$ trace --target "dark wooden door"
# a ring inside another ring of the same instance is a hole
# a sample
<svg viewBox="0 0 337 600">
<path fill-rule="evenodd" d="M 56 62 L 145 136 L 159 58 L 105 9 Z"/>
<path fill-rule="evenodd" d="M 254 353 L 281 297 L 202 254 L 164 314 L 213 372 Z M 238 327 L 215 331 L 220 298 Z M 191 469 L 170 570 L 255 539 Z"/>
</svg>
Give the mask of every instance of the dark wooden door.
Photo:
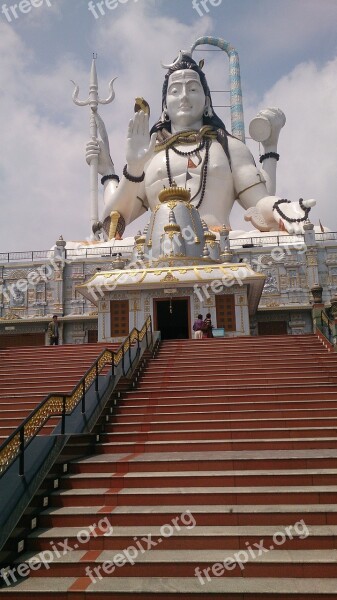
<svg viewBox="0 0 337 600">
<path fill-rule="evenodd" d="M 98 341 L 98 330 L 88 330 L 88 343 L 97 343 Z"/>
<path fill-rule="evenodd" d="M 129 300 L 116 300 L 110 302 L 111 322 L 111 337 L 126 337 L 129 333 Z"/>
<path fill-rule="evenodd" d="M 258 334 L 262 336 L 265 335 L 287 335 L 287 321 L 271 321 L 269 322 L 258 322 Z"/>
<path fill-rule="evenodd" d="M 45 335 L 42 331 L 37 333 L 17 334 L 6 334 L 0 335 L 0 347 L 4 348 L 5 347 L 40 346 L 45 345 Z"/>
<path fill-rule="evenodd" d="M 215 295 L 216 305 L 216 323 L 217 327 L 224 327 L 225 331 L 236 331 L 235 306 L 235 298 L 233 294 L 229 295 Z"/>
</svg>

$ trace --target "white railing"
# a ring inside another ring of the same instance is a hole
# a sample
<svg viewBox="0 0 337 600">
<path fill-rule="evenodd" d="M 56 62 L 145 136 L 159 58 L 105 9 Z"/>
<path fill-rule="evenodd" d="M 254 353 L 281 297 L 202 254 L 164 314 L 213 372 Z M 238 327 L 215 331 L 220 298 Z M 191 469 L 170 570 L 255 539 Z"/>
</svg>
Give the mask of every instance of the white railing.
<svg viewBox="0 0 337 600">
<path fill-rule="evenodd" d="M 133 244 L 126 246 L 100 247 L 83 247 L 72 249 L 65 249 L 65 258 L 69 260 L 83 258 L 114 258 L 120 256 L 127 258 L 131 257 L 133 249 Z M 267 235 L 259 237 L 234 238 L 230 240 L 230 245 L 232 249 L 239 248 L 260 247 L 269 246 L 278 246 L 288 244 L 298 244 L 304 241 L 304 235 L 300 234 L 298 235 Z M 34 262 L 51 259 L 54 255 L 54 249 L 40 250 L 0 253 L 0 264 L 6 264 L 14 262 L 23 262 L 27 261 Z M 315 238 L 317 242 L 337 241 L 337 232 L 315 233 Z"/>
<path fill-rule="evenodd" d="M 65 249 L 65 258 L 69 261 L 82 258 L 115 258 L 119 256 L 130 257 L 134 246 L 130 245 L 128 246 L 98 247 L 88 248 L 84 247 L 73 249 Z M 45 260 L 51 260 L 54 256 L 54 252 L 53 248 L 48 250 L 40 250 L 0 253 L 0 265 L 16 262 L 37 262 Z"/>
</svg>

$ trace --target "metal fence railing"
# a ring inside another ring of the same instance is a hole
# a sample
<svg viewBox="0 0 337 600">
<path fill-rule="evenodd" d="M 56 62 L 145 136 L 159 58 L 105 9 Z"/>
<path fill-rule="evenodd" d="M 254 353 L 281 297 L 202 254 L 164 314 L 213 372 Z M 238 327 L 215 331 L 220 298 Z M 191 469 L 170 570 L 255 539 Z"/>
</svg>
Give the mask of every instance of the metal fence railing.
<svg viewBox="0 0 337 600">
<path fill-rule="evenodd" d="M 65 249 L 65 259 L 70 261 L 82 258 L 114 258 L 119 257 L 130 258 L 133 251 L 133 245 L 118 245 L 105 247 L 105 246 L 83 247 L 72 249 Z M 299 245 L 304 242 L 304 235 L 300 234 L 296 235 L 266 235 L 262 236 L 255 236 L 240 238 L 230 238 L 230 245 L 232 249 L 242 248 L 272 246 L 291 245 Z M 31 262 L 50 259 L 54 259 L 54 248 L 47 250 L 38 250 L 14 252 L 4 252 L 0 253 L 0 264 L 29 261 Z M 337 232 L 324 232 L 320 233 L 315 233 L 315 238 L 317 242 L 337 242 Z"/>
<path fill-rule="evenodd" d="M 315 316 L 314 320 L 314 324 L 316 327 L 323 335 L 332 345 L 336 345 L 337 341 L 337 336 L 336 327 L 333 319 L 330 318 L 329 313 L 328 315 L 325 309 L 320 312 L 320 314 Z"/>
<path fill-rule="evenodd" d="M 145 338 L 146 349 L 153 345 L 153 334 L 151 317 L 149 315 L 141 330 L 134 328 L 119 347 L 117 350 L 104 349 L 80 380 L 71 393 L 65 394 L 61 392 L 57 393 L 51 393 L 43 399 L 40 403 L 0 447 L 0 477 L 5 473 L 15 459 L 19 457 L 19 475 L 24 475 L 25 451 L 27 447 L 39 433 L 44 424 L 53 416 L 61 416 L 61 434 L 65 434 L 66 428 L 66 417 L 72 413 L 78 405 L 81 405 L 81 413 L 86 414 L 86 399 L 87 393 L 91 386 L 95 384 L 95 390 L 98 391 L 98 379 L 101 372 L 107 364 L 110 368 L 109 377 L 113 379 L 116 374 L 116 369 L 120 366 L 122 375 L 126 376 L 132 368 L 140 353 L 140 344 Z"/>
<path fill-rule="evenodd" d="M 131 256 L 133 248 L 132 244 L 127 246 L 101 247 L 84 247 L 72 249 L 65 249 L 65 260 L 71 261 L 82 258 L 115 258 L 120 256 L 125 257 Z M 45 260 L 54 260 L 54 249 L 50 249 L 48 250 L 40 250 L 0 253 L 0 264 L 5 264 L 17 262 L 35 262 Z"/>
</svg>

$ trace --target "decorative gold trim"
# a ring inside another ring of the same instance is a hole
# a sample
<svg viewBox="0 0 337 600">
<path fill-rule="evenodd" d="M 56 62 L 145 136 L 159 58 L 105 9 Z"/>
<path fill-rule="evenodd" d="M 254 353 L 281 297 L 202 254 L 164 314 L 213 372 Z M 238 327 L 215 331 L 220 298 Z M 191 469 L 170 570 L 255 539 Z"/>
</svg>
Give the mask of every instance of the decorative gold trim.
<svg viewBox="0 0 337 600">
<path fill-rule="evenodd" d="M 190 217 L 192 222 L 193 231 L 195 235 L 195 243 L 200 243 L 200 240 L 197 234 L 196 228 L 196 224 L 194 218 L 193 212 L 196 210 L 194 206 L 189 203 L 188 205 L 187 203 L 187 207 L 190 213 Z"/>
<path fill-rule="evenodd" d="M 164 226 L 164 231 L 168 233 L 168 232 L 177 233 L 181 233 L 181 229 L 179 225 L 175 223 L 170 223 Z"/>
<path fill-rule="evenodd" d="M 195 267 L 194 266 L 193 270 L 198 280 L 203 281 L 203 279 L 200 275 L 197 268 Z"/>
<path fill-rule="evenodd" d="M 10 311 L 4 316 L 0 318 L 0 321 L 15 320 L 19 320 L 23 318 L 21 317 L 12 311 Z"/>
<path fill-rule="evenodd" d="M 108 237 L 111 239 L 115 237 L 117 227 L 119 219 L 121 216 L 121 214 L 117 211 L 112 211 L 110 214 L 110 220 L 111 218 L 110 224 Z"/>
<path fill-rule="evenodd" d="M 173 275 L 171 272 L 169 272 L 159 281 L 164 282 L 180 282 L 180 280 L 174 276 Z"/>
<path fill-rule="evenodd" d="M 146 239 L 145 235 L 138 235 L 140 236 L 135 236 L 135 241 L 137 248 L 137 250 L 139 246 L 144 245 Z"/>
<path fill-rule="evenodd" d="M 191 197 L 191 193 L 188 189 L 172 185 L 171 187 L 165 188 L 159 192 L 158 197 L 159 201 L 162 203 L 169 201 L 176 200 L 187 203 L 190 202 Z"/>
<path fill-rule="evenodd" d="M 216 235 L 210 231 L 208 231 L 204 233 L 204 237 L 205 241 L 209 241 L 211 242 L 216 240 Z"/>
<path fill-rule="evenodd" d="M 175 210 L 173 209 L 177 206 L 178 202 L 174 201 L 169 201 L 167 204 L 167 205 L 170 209 L 171 210 Z"/>
</svg>

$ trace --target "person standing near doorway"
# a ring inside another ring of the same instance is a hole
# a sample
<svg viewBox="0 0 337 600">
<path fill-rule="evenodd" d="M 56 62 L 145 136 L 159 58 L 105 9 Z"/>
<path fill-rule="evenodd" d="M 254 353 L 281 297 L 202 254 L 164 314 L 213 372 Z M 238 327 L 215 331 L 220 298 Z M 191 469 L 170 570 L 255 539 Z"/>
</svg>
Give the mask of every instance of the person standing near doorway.
<svg viewBox="0 0 337 600">
<path fill-rule="evenodd" d="M 206 338 L 211 338 L 215 337 L 213 335 L 212 329 L 213 331 L 213 327 L 211 319 L 211 314 L 207 312 L 206 317 L 203 323 L 203 328 L 202 330 Z"/>
<path fill-rule="evenodd" d="M 193 325 L 194 337 L 194 339 L 202 339 L 203 335 L 202 326 L 203 328 L 203 322 L 204 324 L 203 318 L 201 314 L 199 314 Z"/>
<path fill-rule="evenodd" d="M 59 326 L 58 317 L 57 315 L 53 315 L 53 319 L 48 325 L 48 331 L 49 341 L 50 345 L 58 345 L 59 343 Z"/>
</svg>

